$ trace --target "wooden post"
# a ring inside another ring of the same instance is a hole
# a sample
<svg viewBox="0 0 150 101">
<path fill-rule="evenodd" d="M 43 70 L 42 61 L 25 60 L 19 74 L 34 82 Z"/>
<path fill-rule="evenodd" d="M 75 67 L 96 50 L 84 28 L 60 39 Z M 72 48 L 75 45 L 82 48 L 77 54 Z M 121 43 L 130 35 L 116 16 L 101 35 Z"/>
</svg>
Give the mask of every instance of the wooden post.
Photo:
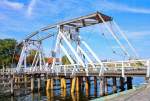
<svg viewBox="0 0 150 101">
<path fill-rule="evenodd" d="M 127 87 L 128 91 L 130 89 L 132 89 L 132 77 L 127 77 Z"/>
<path fill-rule="evenodd" d="M 66 89 L 66 80 L 63 78 L 61 78 L 61 87 L 62 89 Z"/>
<path fill-rule="evenodd" d="M 117 92 L 117 88 L 116 77 L 111 78 L 113 79 L 113 93 L 116 93 Z"/>
<path fill-rule="evenodd" d="M 41 82 L 40 78 L 36 79 L 38 80 L 38 91 L 42 90 L 41 89 Z"/>
<path fill-rule="evenodd" d="M 89 94 L 89 78 L 87 77 L 85 77 L 85 84 L 86 96 L 90 95 Z"/>
<path fill-rule="evenodd" d="M 66 79 L 63 78 L 63 82 L 64 88 L 65 90 L 67 88 L 66 83 Z"/>
<path fill-rule="evenodd" d="M 63 78 L 60 78 L 61 88 L 62 90 L 63 88 Z"/>
<path fill-rule="evenodd" d="M 11 95 L 15 94 L 14 93 L 14 89 L 13 82 L 13 76 L 11 79 Z"/>
<path fill-rule="evenodd" d="M 76 78 L 75 76 L 72 80 L 71 89 L 71 93 L 73 93 L 75 89 L 75 84 Z"/>
<path fill-rule="evenodd" d="M 97 87 L 97 77 L 94 77 L 94 88 L 96 91 Z"/>
<path fill-rule="evenodd" d="M 27 87 L 27 77 L 28 76 L 24 75 L 24 83 L 26 89 Z M 26 91 L 26 90 L 25 89 L 25 91 Z"/>
<path fill-rule="evenodd" d="M 76 81 L 76 91 L 79 92 L 80 88 L 79 82 L 79 78 L 77 76 Z"/>
<path fill-rule="evenodd" d="M 49 90 L 50 88 L 50 79 L 47 79 L 46 90 Z"/>
<path fill-rule="evenodd" d="M 100 79 L 100 96 L 103 96 L 104 94 L 104 78 L 102 76 Z"/>
<path fill-rule="evenodd" d="M 85 89 L 88 90 L 89 88 L 89 81 L 88 77 L 84 77 L 86 78 L 85 81 Z"/>
<path fill-rule="evenodd" d="M 51 79 L 50 83 L 50 87 L 51 91 L 53 88 L 53 84 L 54 82 L 52 77 Z"/>
<path fill-rule="evenodd" d="M 94 77 L 94 95 L 96 98 L 97 94 L 97 77 Z"/>
<path fill-rule="evenodd" d="M 104 84 L 105 90 L 105 95 L 108 95 L 108 83 L 107 85 L 108 81 L 107 83 L 107 77 L 104 78 L 104 82 L 105 86 Z"/>
<path fill-rule="evenodd" d="M 31 77 L 31 92 L 35 91 L 34 90 L 34 79 L 35 78 Z"/>
<path fill-rule="evenodd" d="M 124 78 L 122 77 L 120 77 L 120 87 L 121 91 L 124 91 L 125 90 L 124 85 Z"/>
<path fill-rule="evenodd" d="M 18 88 L 20 88 L 20 77 L 18 77 Z"/>
</svg>

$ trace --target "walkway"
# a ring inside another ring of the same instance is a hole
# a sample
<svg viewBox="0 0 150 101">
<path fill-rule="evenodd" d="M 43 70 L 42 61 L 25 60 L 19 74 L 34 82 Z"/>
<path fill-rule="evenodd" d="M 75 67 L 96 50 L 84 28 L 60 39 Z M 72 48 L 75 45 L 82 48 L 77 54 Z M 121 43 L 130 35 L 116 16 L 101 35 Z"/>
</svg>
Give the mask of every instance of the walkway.
<svg viewBox="0 0 150 101">
<path fill-rule="evenodd" d="M 125 91 L 120 93 L 115 94 L 101 98 L 93 100 L 94 101 L 150 101 L 150 95 L 149 97 L 150 91 L 150 84 L 143 86 L 139 88 L 130 90 L 129 91 Z"/>
</svg>

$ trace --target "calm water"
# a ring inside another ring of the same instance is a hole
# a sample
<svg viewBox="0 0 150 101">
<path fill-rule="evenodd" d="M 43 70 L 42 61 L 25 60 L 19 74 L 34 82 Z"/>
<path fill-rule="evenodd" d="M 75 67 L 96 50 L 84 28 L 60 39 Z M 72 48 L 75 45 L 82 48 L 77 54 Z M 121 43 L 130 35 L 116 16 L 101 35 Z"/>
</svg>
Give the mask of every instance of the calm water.
<svg viewBox="0 0 150 101">
<path fill-rule="evenodd" d="M 94 89 L 94 83 L 95 82 L 91 81 L 91 86 L 89 90 L 90 91 L 86 91 L 84 87 L 79 93 L 76 93 L 70 94 L 70 85 L 68 85 L 66 90 L 62 90 L 58 88 L 56 90 L 46 91 L 44 89 L 40 91 L 41 92 L 36 91 L 33 93 L 25 94 L 27 95 L 18 96 L 12 97 L 14 96 L 0 96 L 0 101 L 54 101 L 52 100 L 57 101 L 86 101 L 92 99 L 94 99 L 100 97 L 100 93 L 99 80 L 97 83 L 97 89 Z M 138 86 L 145 82 L 145 79 L 141 77 L 134 77 L 133 80 L 133 84 L 134 86 Z M 112 92 L 112 87 L 108 87 L 108 93 L 111 94 Z M 112 84 L 112 80 L 110 78 L 108 81 L 109 84 Z M 117 84 L 119 85 L 119 83 L 117 80 Z M 69 82 L 68 80 L 67 82 Z M 125 87 L 126 89 L 126 86 Z"/>
</svg>

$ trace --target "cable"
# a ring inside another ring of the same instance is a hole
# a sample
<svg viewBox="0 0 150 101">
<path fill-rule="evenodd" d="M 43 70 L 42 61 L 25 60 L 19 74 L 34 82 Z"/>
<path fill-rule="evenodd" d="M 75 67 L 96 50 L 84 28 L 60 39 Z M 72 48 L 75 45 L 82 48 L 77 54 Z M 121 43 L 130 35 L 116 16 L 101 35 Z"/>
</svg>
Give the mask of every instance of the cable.
<svg viewBox="0 0 150 101">
<path fill-rule="evenodd" d="M 129 57 L 130 57 L 129 53 L 128 52 L 124 46 L 122 44 L 119 39 L 116 35 L 109 27 L 100 14 L 99 15 L 100 19 L 101 19 L 108 31 L 109 31 L 116 41 L 121 48 L 124 53 Z"/>
<path fill-rule="evenodd" d="M 136 57 L 140 57 L 139 56 L 136 50 L 129 41 L 127 37 L 120 28 L 114 20 L 113 23 L 117 29 L 123 37 L 127 43 L 128 45 L 136 56 Z"/>
<path fill-rule="evenodd" d="M 117 53 L 113 48 L 110 43 L 108 39 L 103 32 L 102 35 L 106 41 L 106 44 L 111 47 L 112 53 L 117 55 L 124 56 L 124 55 Z"/>
</svg>

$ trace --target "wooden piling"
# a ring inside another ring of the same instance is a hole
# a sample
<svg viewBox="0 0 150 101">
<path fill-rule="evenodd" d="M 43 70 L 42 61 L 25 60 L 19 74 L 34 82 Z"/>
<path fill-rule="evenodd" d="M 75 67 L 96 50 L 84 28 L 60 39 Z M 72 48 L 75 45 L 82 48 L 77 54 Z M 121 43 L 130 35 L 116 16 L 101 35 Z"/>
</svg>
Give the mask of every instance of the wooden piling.
<svg viewBox="0 0 150 101">
<path fill-rule="evenodd" d="M 96 98 L 97 94 L 97 77 L 94 77 L 94 95 Z"/>
<path fill-rule="evenodd" d="M 61 87 L 62 89 L 66 89 L 66 80 L 63 78 L 61 78 Z"/>
<path fill-rule="evenodd" d="M 75 76 L 72 80 L 71 87 L 71 92 L 72 94 L 75 90 L 75 84 L 76 78 Z"/>
<path fill-rule="evenodd" d="M 105 77 L 104 80 L 105 94 L 106 95 L 108 95 L 108 86 L 107 77 Z"/>
<path fill-rule="evenodd" d="M 127 77 L 127 87 L 128 91 L 130 89 L 132 89 L 132 77 Z"/>
<path fill-rule="evenodd" d="M 79 78 L 77 76 L 76 79 L 76 91 L 79 92 L 80 88 L 79 82 Z"/>
<path fill-rule="evenodd" d="M 54 87 L 53 86 L 54 82 L 52 77 L 50 80 L 50 88 L 52 91 Z"/>
<path fill-rule="evenodd" d="M 60 78 L 61 89 L 63 89 L 63 78 Z"/>
<path fill-rule="evenodd" d="M 13 83 L 13 79 L 12 77 L 10 83 L 11 81 L 11 89 L 10 92 L 11 90 L 11 95 L 15 94 L 14 93 L 14 87 Z"/>
<path fill-rule="evenodd" d="M 121 91 L 124 91 L 125 90 L 124 85 L 124 77 L 120 77 L 120 87 Z"/>
<path fill-rule="evenodd" d="M 94 77 L 94 88 L 96 91 L 97 87 L 97 77 Z"/>
<path fill-rule="evenodd" d="M 47 79 L 46 90 L 49 90 L 50 88 L 50 79 Z"/>
<path fill-rule="evenodd" d="M 41 79 L 39 78 L 37 79 L 38 83 L 38 91 L 42 90 L 41 89 Z"/>
<path fill-rule="evenodd" d="M 31 81 L 31 92 L 35 91 L 34 90 L 34 78 L 32 76 Z"/>
<path fill-rule="evenodd" d="M 100 96 L 103 96 L 104 94 L 104 78 L 102 76 L 100 79 Z"/>
<path fill-rule="evenodd" d="M 85 89 L 86 91 L 85 92 L 87 97 L 89 94 L 89 86 L 90 86 L 89 82 L 89 78 L 87 77 L 85 77 Z"/>
<path fill-rule="evenodd" d="M 18 88 L 20 88 L 20 77 L 18 77 L 18 83 L 17 81 L 18 85 Z"/>
<path fill-rule="evenodd" d="M 117 91 L 117 86 L 116 77 L 112 77 L 113 87 L 113 93 L 116 93 Z"/>
<path fill-rule="evenodd" d="M 89 88 L 89 81 L 88 77 L 85 77 L 85 89 L 88 90 Z"/>
</svg>

